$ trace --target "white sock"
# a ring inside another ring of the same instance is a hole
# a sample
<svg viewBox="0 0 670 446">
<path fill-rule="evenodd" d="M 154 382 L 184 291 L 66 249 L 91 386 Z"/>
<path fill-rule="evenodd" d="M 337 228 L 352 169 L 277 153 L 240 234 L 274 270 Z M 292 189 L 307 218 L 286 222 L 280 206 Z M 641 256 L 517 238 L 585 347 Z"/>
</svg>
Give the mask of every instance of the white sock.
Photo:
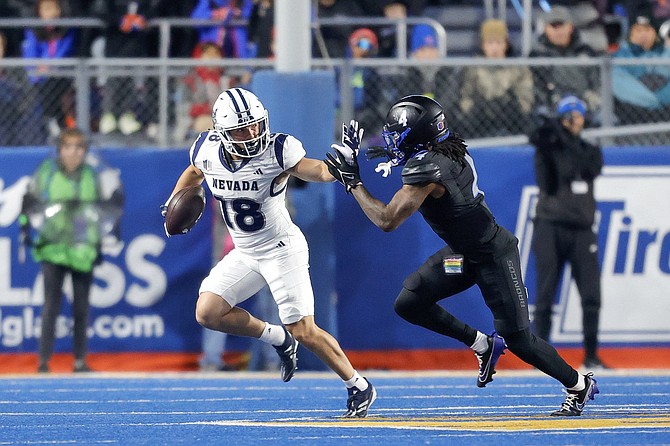
<svg viewBox="0 0 670 446">
<path fill-rule="evenodd" d="M 488 336 L 478 330 L 475 342 L 470 346 L 476 353 L 481 354 L 485 353 L 489 347 L 488 340 Z"/>
<path fill-rule="evenodd" d="M 569 388 L 568 390 L 577 392 L 581 391 L 585 389 L 585 380 L 583 375 L 582 374 L 578 374 L 578 379 L 577 384 L 573 387 Z"/>
<path fill-rule="evenodd" d="M 356 371 L 354 371 L 354 375 L 351 379 L 344 381 L 347 388 L 355 387 L 362 391 L 368 389 L 368 384 L 366 380 Z"/>
<path fill-rule="evenodd" d="M 279 346 L 283 344 L 286 336 L 283 326 L 269 324 L 268 322 L 265 322 L 265 327 L 259 339 L 259 340 L 263 342 L 268 343 L 274 346 Z"/>
</svg>

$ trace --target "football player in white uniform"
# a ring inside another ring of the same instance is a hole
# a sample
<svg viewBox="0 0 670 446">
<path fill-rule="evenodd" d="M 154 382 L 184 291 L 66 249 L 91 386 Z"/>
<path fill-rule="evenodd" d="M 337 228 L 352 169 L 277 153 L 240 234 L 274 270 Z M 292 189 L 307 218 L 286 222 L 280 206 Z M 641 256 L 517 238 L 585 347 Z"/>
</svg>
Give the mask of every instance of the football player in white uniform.
<svg viewBox="0 0 670 446">
<path fill-rule="evenodd" d="M 344 381 L 348 391 L 347 411 L 344 417 L 365 417 L 376 396 L 374 387 L 356 371 L 334 337 L 316 325 L 314 319 L 314 299 L 309 273 L 307 242 L 302 232 L 292 221 L 286 206 L 285 197 L 289 174 L 310 182 L 330 182 L 334 180 L 323 161 L 308 158 L 300 141 L 286 133 L 270 133 L 268 112 L 255 95 L 243 89 L 235 88 L 222 92 L 213 106 L 214 129 L 201 133 L 190 149 L 190 163 L 178 180 L 172 194 L 185 187 L 205 182 L 218 203 L 236 247 L 215 266 L 201 284 L 196 309 L 196 319 L 204 327 L 240 336 L 253 337 L 274 345 L 281 359 L 282 381 L 290 381 L 297 367 L 297 347 L 300 342 L 314 353 Z M 267 283 L 276 302 L 283 326 L 273 325 L 258 319 L 237 305 L 257 293 Z M 332 146 L 345 155 L 359 148 L 362 131 L 343 133 L 342 144 Z"/>
</svg>

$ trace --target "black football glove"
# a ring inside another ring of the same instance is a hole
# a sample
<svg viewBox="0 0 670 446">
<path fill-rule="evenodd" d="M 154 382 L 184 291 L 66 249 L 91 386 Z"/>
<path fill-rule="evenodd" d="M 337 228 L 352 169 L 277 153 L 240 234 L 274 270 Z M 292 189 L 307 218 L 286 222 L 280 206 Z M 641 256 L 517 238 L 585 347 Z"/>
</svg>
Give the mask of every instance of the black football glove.
<svg viewBox="0 0 670 446">
<path fill-rule="evenodd" d="M 338 181 L 345 186 L 347 193 L 350 193 L 353 188 L 362 184 L 356 153 L 352 153 L 352 162 L 348 163 L 340 153 L 336 152 L 335 155 L 328 153 L 326 155 L 327 157 L 324 161 L 328 168 L 330 174 Z"/>
<path fill-rule="evenodd" d="M 372 160 L 378 158 L 386 157 L 390 160 L 394 158 L 393 154 L 385 147 L 381 146 L 373 146 L 366 149 L 366 160 Z"/>
</svg>

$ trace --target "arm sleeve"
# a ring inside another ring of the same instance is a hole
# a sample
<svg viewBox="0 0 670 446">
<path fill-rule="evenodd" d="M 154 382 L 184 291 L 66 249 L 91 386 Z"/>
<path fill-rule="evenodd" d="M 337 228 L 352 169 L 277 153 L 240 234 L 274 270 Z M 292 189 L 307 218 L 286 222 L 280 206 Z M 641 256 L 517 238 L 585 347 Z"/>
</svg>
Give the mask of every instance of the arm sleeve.
<svg viewBox="0 0 670 446">
<path fill-rule="evenodd" d="M 581 172 L 582 177 L 588 180 L 595 179 L 601 173 L 604 162 L 601 148 L 597 146 L 590 144 L 586 143 L 588 148 L 587 155 L 585 158 L 584 163 L 582 167 Z"/>
</svg>

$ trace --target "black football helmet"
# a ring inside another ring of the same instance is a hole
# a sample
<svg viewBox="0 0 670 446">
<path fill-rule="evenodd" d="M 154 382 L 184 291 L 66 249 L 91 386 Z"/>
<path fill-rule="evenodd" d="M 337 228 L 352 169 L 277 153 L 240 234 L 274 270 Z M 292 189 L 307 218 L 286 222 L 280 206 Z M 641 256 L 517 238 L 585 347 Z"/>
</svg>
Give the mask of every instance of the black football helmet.
<svg viewBox="0 0 670 446">
<path fill-rule="evenodd" d="M 436 101 L 426 96 L 418 95 L 410 95 L 399 100 L 392 106 L 387 114 L 382 134 L 385 142 L 387 153 L 392 154 L 395 159 L 391 158 L 395 165 L 403 165 L 413 154 L 428 148 L 430 144 L 434 144 L 447 138 L 450 133 L 447 125 L 442 106 Z"/>
</svg>

